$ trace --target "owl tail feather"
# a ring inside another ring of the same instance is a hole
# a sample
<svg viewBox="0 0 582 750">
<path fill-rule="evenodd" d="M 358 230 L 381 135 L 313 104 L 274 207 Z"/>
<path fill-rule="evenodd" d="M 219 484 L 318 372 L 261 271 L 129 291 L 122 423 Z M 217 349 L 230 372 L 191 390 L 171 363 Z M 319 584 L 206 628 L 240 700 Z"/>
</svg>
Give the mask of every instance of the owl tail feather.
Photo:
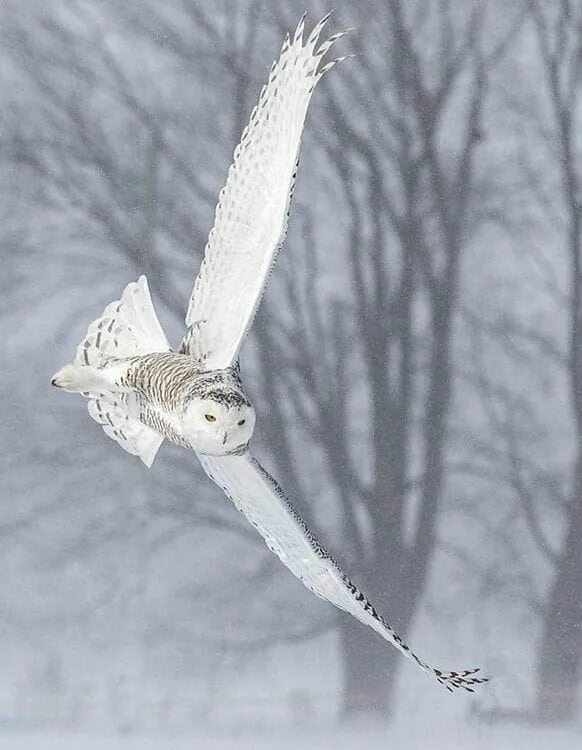
<svg viewBox="0 0 582 750">
<path fill-rule="evenodd" d="M 102 315 L 89 326 L 86 336 L 78 346 L 74 362 L 61 369 L 53 378 L 52 384 L 67 390 L 80 392 L 89 399 L 88 410 L 91 417 L 102 426 L 107 435 L 116 441 L 124 450 L 139 457 L 149 468 L 164 438 L 137 419 L 133 393 L 122 393 L 113 383 L 108 384 L 107 375 L 113 368 L 115 360 L 157 352 L 168 351 L 170 347 L 156 315 L 145 276 L 141 276 L 137 282 L 130 283 L 123 292 L 120 299 L 107 306 Z"/>
<path fill-rule="evenodd" d="M 86 336 L 77 349 L 75 364 L 86 365 L 103 365 L 112 358 L 123 358 L 157 352 L 168 351 L 170 347 L 156 315 L 145 276 L 141 276 L 138 280 L 127 285 L 120 298 L 106 307 L 102 315 L 89 326 Z"/>
</svg>

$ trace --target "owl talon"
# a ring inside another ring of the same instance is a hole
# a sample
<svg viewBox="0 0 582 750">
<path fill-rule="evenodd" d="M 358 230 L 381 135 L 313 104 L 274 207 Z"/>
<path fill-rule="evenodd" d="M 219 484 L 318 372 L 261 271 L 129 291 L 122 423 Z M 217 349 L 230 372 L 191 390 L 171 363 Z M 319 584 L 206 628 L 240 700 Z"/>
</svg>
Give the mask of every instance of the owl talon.
<svg viewBox="0 0 582 750">
<path fill-rule="evenodd" d="M 77 390 L 81 380 L 78 373 L 79 367 L 69 363 L 56 373 L 51 380 L 51 384 L 55 387 L 70 391 L 74 391 Z"/>
<path fill-rule="evenodd" d="M 81 392 L 90 390 L 95 380 L 93 372 L 93 368 L 85 366 L 73 364 L 67 364 L 52 377 L 51 382 L 52 386 L 71 392 Z"/>
</svg>

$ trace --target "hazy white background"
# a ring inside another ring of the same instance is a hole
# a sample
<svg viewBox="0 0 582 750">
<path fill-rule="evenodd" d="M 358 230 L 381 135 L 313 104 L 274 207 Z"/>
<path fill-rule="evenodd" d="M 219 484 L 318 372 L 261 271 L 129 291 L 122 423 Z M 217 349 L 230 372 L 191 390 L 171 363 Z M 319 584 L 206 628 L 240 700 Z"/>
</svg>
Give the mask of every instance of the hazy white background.
<svg viewBox="0 0 582 750">
<path fill-rule="evenodd" d="M 179 341 L 186 304 L 231 155 L 286 30 L 294 28 L 306 4 L 289 1 L 8 0 L 0 7 L 0 324 L 3 343 L 0 436 L 0 749 L 67 748 L 306 748 L 407 747 L 521 748 L 571 747 L 582 740 L 579 688 L 582 653 L 582 288 L 580 120 L 582 1 L 375 0 L 336 2 L 330 30 L 354 27 L 337 54 L 355 54 L 321 81 L 309 112 L 288 239 L 242 359 L 244 380 L 260 414 L 255 449 L 342 565 L 422 656 L 442 668 L 481 666 L 493 681 L 475 697 L 447 694 L 361 625 L 312 596 L 279 564 L 187 453 L 165 444 L 150 472 L 105 437 L 78 399 L 50 389 L 50 375 L 71 357 L 87 326 L 130 280 L 145 272 L 170 341 Z M 308 2 L 308 29 L 330 8 L 319 2 Z"/>
</svg>

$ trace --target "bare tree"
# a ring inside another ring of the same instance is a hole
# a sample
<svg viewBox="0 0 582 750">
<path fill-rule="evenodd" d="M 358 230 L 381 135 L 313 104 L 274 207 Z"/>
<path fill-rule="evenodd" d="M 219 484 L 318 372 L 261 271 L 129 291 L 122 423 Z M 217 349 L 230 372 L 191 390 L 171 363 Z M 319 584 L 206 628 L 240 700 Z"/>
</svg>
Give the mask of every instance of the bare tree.
<svg viewBox="0 0 582 750">
<path fill-rule="evenodd" d="M 366 34 L 352 37 L 358 55 L 322 88 L 327 120 L 316 119 L 304 145 L 314 166 L 311 186 L 300 173 L 290 243 L 303 248 L 284 255 L 260 316 L 247 361 L 255 381 L 251 388 L 270 409 L 263 416 L 264 451 L 272 452 L 278 478 L 291 491 L 309 523 L 343 547 L 349 568 L 403 636 L 408 632 L 423 600 L 443 502 L 455 368 L 453 352 L 462 259 L 481 214 L 479 168 L 484 139 L 483 118 L 490 72 L 504 54 L 522 15 L 506 16 L 501 33 L 487 24 L 491 3 L 440 0 L 429 14 L 425 4 L 391 0 L 366 4 Z M 10 157 L 39 181 L 43 205 L 66 217 L 76 236 L 114 248 L 132 271 L 147 269 L 168 311 L 178 320 L 195 264 L 184 250 L 193 246 L 201 252 L 216 192 L 225 171 L 208 162 L 227 163 L 228 149 L 218 144 L 217 133 L 233 146 L 255 96 L 258 1 L 224 15 L 208 5 L 178 0 L 167 8 L 147 3 L 147 14 L 105 3 L 97 7 L 79 0 L 59 14 L 23 16 L 4 29 L 6 47 L 25 82 L 19 105 L 2 114 Z M 332 615 L 314 628 L 272 622 L 276 636 L 313 634 L 337 626 L 345 680 L 342 710 L 347 714 L 370 709 L 391 712 L 399 663 L 398 654 L 346 616 Z M 247 533 L 213 503 L 201 502 L 192 513 L 194 522 Z M 118 37 L 151 51 L 159 65 L 155 77 L 125 54 Z M 194 128 L 186 92 L 197 78 L 199 111 L 208 110 Z M 189 506 L 189 495 L 182 488 L 166 512 Z M 229 93 L 234 104 L 234 117 L 219 116 L 226 106 L 217 91 Z M 291 2 L 275 23 L 286 26 L 297 9 Z M 341 227 L 331 227 L 326 210 L 340 216 Z M 107 262 L 102 254 L 94 263 L 102 269 Z"/>
<path fill-rule="evenodd" d="M 192 118 L 157 97 L 169 77 L 157 78 L 155 89 L 140 86 L 140 70 L 112 42 L 110 18 L 82 1 L 52 14 L 38 13 L 36 8 L 11 19 L 4 29 L 9 70 L 20 86 L 3 114 L 4 158 L 19 176 L 19 184 L 34 185 L 35 230 L 48 244 L 31 250 L 40 254 L 50 248 L 52 267 L 69 267 L 81 256 L 88 278 L 106 280 L 120 274 L 107 272 L 112 257 L 128 266 L 128 274 L 148 271 L 169 312 L 180 320 L 197 262 L 189 255 L 192 243 L 202 247 L 219 183 L 210 191 L 203 182 L 209 177 L 199 165 L 201 151 L 213 154 L 217 127 L 203 117 L 193 129 Z M 65 621 L 85 626 L 94 611 L 107 611 L 125 637 L 137 639 L 142 656 L 149 657 L 152 633 L 158 649 L 173 631 L 175 641 L 204 640 L 208 648 L 230 648 L 238 652 L 288 639 L 315 637 L 330 627 L 330 617 L 310 618 L 311 607 L 298 614 L 294 602 L 301 585 L 289 578 L 271 591 L 271 601 L 280 598 L 277 608 L 256 608 L 241 622 L 240 609 L 246 602 L 240 591 L 265 584 L 279 568 L 254 534 L 221 499 L 218 503 L 206 479 L 197 480 L 193 458 L 182 454 L 160 482 L 148 477 L 153 498 L 148 501 L 137 466 L 125 471 L 109 445 L 102 452 L 87 450 L 73 429 L 63 432 L 59 450 L 38 458 L 37 480 L 58 460 L 68 481 L 48 484 L 52 489 L 14 520 L 2 519 L 13 544 L 27 546 L 26 535 L 37 540 L 38 528 L 49 518 L 66 529 L 33 549 L 47 569 L 62 572 L 79 563 L 94 567 L 97 580 L 102 559 L 122 559 L 119 575 L 111 576 L 103 590 L 98 582 L 79 608 L 64 607 L 57 616 L 48 611 L 38 626 Z M 259 560 L 239 577 L 228 569 L 228 587 L 215 575 L 211 585 L 192 586 L 188 596 L 181 596 L 178 613 L 187 622 L 192 621 L 191 610 L 200 611 L 200 600 L 209 600 L 206 622 L 173 628 L 171 611 L 165 610 L 162 621 L 147 596 L 148 576 L 166 542 L 190 536 L 193 528 L 227 535 Z M 94 465 L 99 464 L 106 480 L 101 482 L 99 505 L 84 503 L 72 522 L 70 500 L 75 484 L 90 485 Z M 255 52 L 250 30 L 239 65 L 218 56 L 208 75 L 220 78 L 225 68 L 237 74 L 233 90 L 239 95 L 249 79 L 246 56 Z M 215 161 L 227 164 L 229 139 L 237 138 L 244 114 L 239 106 L 225 118 L 224 154 Z M 157 49 L 144 29 L 120 26 L 127 36 Z M 220 618 L 229 634 L 220 639 L 207 622 Z M 187 160 L 183 156 L 197 137 L 207 146 Z M 44 293 L 57 294 L 62 281 L 55 272 L 45 275 L 55 285 Z M 196 88 L 191 67 L 186 68 L 184 88 Z M 196 63 L 204 62 L 203 45 L 194 43 Z M 108 497 L 123 494 L 123 501 L 112 510 Z M 216 595 L 219 588 L 232 594 L 232 603 Z M 40 228 L 41 219 L 56 226 L 52 233 Z M 227 31 L 240 28 L 235 18 L 228 17 Z M 198 41 L 201 29 L 193 25 L 191 41 Z M 27 288 L 42 287 L 32 273 Z M 120 291 L 118 279 L 107 295 Z M 23 529 L 25 542 L 12 532 Z M 193 6 L 193 22 L 202 17 Z M 319 602 L 306 597 L 314 611 Z M 205 209 L 209 216 L 197 223 Z M 63 463 L 61 450 L 71 459 Z"/>
<path fill-rule="evenodd" d="M 555 8 L 534 4 L 532 9 L 544 71 L 544 80 L 554 121 L 551 141 L 548 145 L 558 158 L 567 252 L 569 263 L 569 312 L 567 352 L 567 368 L 575 430 L 576 455 L 572 472 L 570 495 L 566 515 L 566 536 L 563 547 L 556 561 L 555 574 L 546 602 L 543 632 L 539 651 L 537 712 L 545 721 L 561 721 L 574 717 L 576 688 L 581 676 L 582 642 L 580 627 L 582 620 L 582 601 L 575 593 L 580 587 L 582 580 L 582 508 L 579 501 L 582 496 L 582 388 L 580 382 L 582 375 L 582 252 L 581 221 L 579 205 L 582 186 L 579 159 L 579 105 L 582 86 L 580 33 L 582 29 L 582 4 L 569 0 L 564 0 Z"/>
<path fill-rule="evenodd" d="M 422 17 L 410 12 L 410 4 L 392 2 L 378 6 L 375 29 L 355 42 L 359 60 L 328 84 L 328 110 L 340 126 L 337 137 L 327 135 L 322 146 L 343 206 L 347 291 L 332 300 L 331 315 L 325 286 L 287 268 L 290 303 L 302 318 L 277 326 L 275 311 L 270 307 L 270 327 L 261 331 L 259 373 L 270 373 L 277 363 L 288 362 L 282 382 L 265 384 L 271 409 L 271 438 L 277 449 L 279 473 L 301 498 L 310 498 L 310 489 L 299 456 L 293 461 L 293 435 L 284 427 L 289 403 L 324 452 L 341 520 L 341 539 L 363 584 L 401 632 L 406 633 L 421 602 L 434 550 L 443 495 L 454 368 L 452 350 L 462 255 L 481 212 L 477 161 L 483 136 L 482 117 L 489 71 L 501 59 L 507 42 L 524 16 L 512 17 L 498 40 L 486 35 L 486 14 L 482 3 L 463 7 L 443 2 L 435 16 Z M 372 709 L 391 712 L 399 658 L 347 617 L 339 621 L 345 679 L 343 705 L 345 714 Z M 342 103 L 356 90 L 359 94 L 356 111 L 345 112 Z M 450 138 L 450 117 L 455 119 L 454 137 Z M 356 385 L 357 407 L 349 395 Z M 306 247 L 310 260 L 316 250 Z M 375 102 L 371 112 L 365 102 Z"/>
<path fill-rule="evenodd" d="M 535 321 L 525 320 L 518 309 L 499 318 L 495 323 L 480 321 L 480 328 L 503 342 L 504 356 L 510 358 L 517 373 L 523 367 L 533 370 L 537 379 L 536 388 L 525 389 L 523 375 L 515 380 L 521 385 L 518 393 L 513 383 L 486 388 L 490 412 L 496 423 L 497 457 L 488 449 L 490 462 L 497 464 L 497 477 L 511 488 L 530 538 L 552 573 L 547 591 L 530 581 L 523 591 L 542 626 L 537 649 L 536 696 L 534 708 L 517 713 L 517 717 L 548 723 L 569 721 L 575 715 L 582 660 L 582 605 L 578 593 L 582 579 L 582 557 L 580 543 L 582 529 L 582 395 L 582 245 L 580 218 L 581 173 L 580 168 L 580 121 L 582 4 L 577 0 L 561 0 L 555 3 L 532 0 L 525 41 L 535 44 L 535 78 L 529 70 L 516 72 L 525 85 L 504 91 L 520 143 L 516 189 L 522 203 L 513 228 L 529 241 L 527 260 L 536 271 L 538 294 L 554 312 Z M 564 537 L 551 533 L 558 518 Z M 554 423 L 557 408 L 563 419 L 558 428 Z M 546 403 L 548 391 L 552 395 L 553 413 Z M 545 246 L 540 248 L 537 236 L 541 231 Z"/>
</svg>

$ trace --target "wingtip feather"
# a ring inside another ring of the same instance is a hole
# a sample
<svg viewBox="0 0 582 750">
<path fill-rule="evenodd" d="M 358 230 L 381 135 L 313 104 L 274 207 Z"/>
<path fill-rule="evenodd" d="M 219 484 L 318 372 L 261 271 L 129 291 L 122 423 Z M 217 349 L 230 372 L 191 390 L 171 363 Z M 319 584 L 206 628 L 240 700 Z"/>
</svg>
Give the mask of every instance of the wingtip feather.
<svg viewBox="0 0 582 750">
<path fill-rule="evenodd" d="M 323 16 L 315 25 L 312 30 L 309 36 L 308 41 L 310 43 L 315 42 L 319 36 L 322 30 L 330 18 L 333 12 L 331 9 L 330 11 Z"/>
<path fill-rule="evenodd" d="M 480 668 L 474 668 L 460 671 L 443 672 L 437 669 L 433 670 L 434 675 L 440 684 L 442 684 L 449 692 L 453 692 L 459 688 L 471 693 L 475 693 L 474 686 L 484 684 L 490 681 L 490 678 L 476 675 L 480 672 Z"/>
<path fill-rule="evenodd" d="M 294 33 L 293 42 L 294 44 L 300 41 L 302 41 L 303 37 L 305 23 L 307 12 L 308 11 L 304 11 L 299 21 Z"/>
</svg>

